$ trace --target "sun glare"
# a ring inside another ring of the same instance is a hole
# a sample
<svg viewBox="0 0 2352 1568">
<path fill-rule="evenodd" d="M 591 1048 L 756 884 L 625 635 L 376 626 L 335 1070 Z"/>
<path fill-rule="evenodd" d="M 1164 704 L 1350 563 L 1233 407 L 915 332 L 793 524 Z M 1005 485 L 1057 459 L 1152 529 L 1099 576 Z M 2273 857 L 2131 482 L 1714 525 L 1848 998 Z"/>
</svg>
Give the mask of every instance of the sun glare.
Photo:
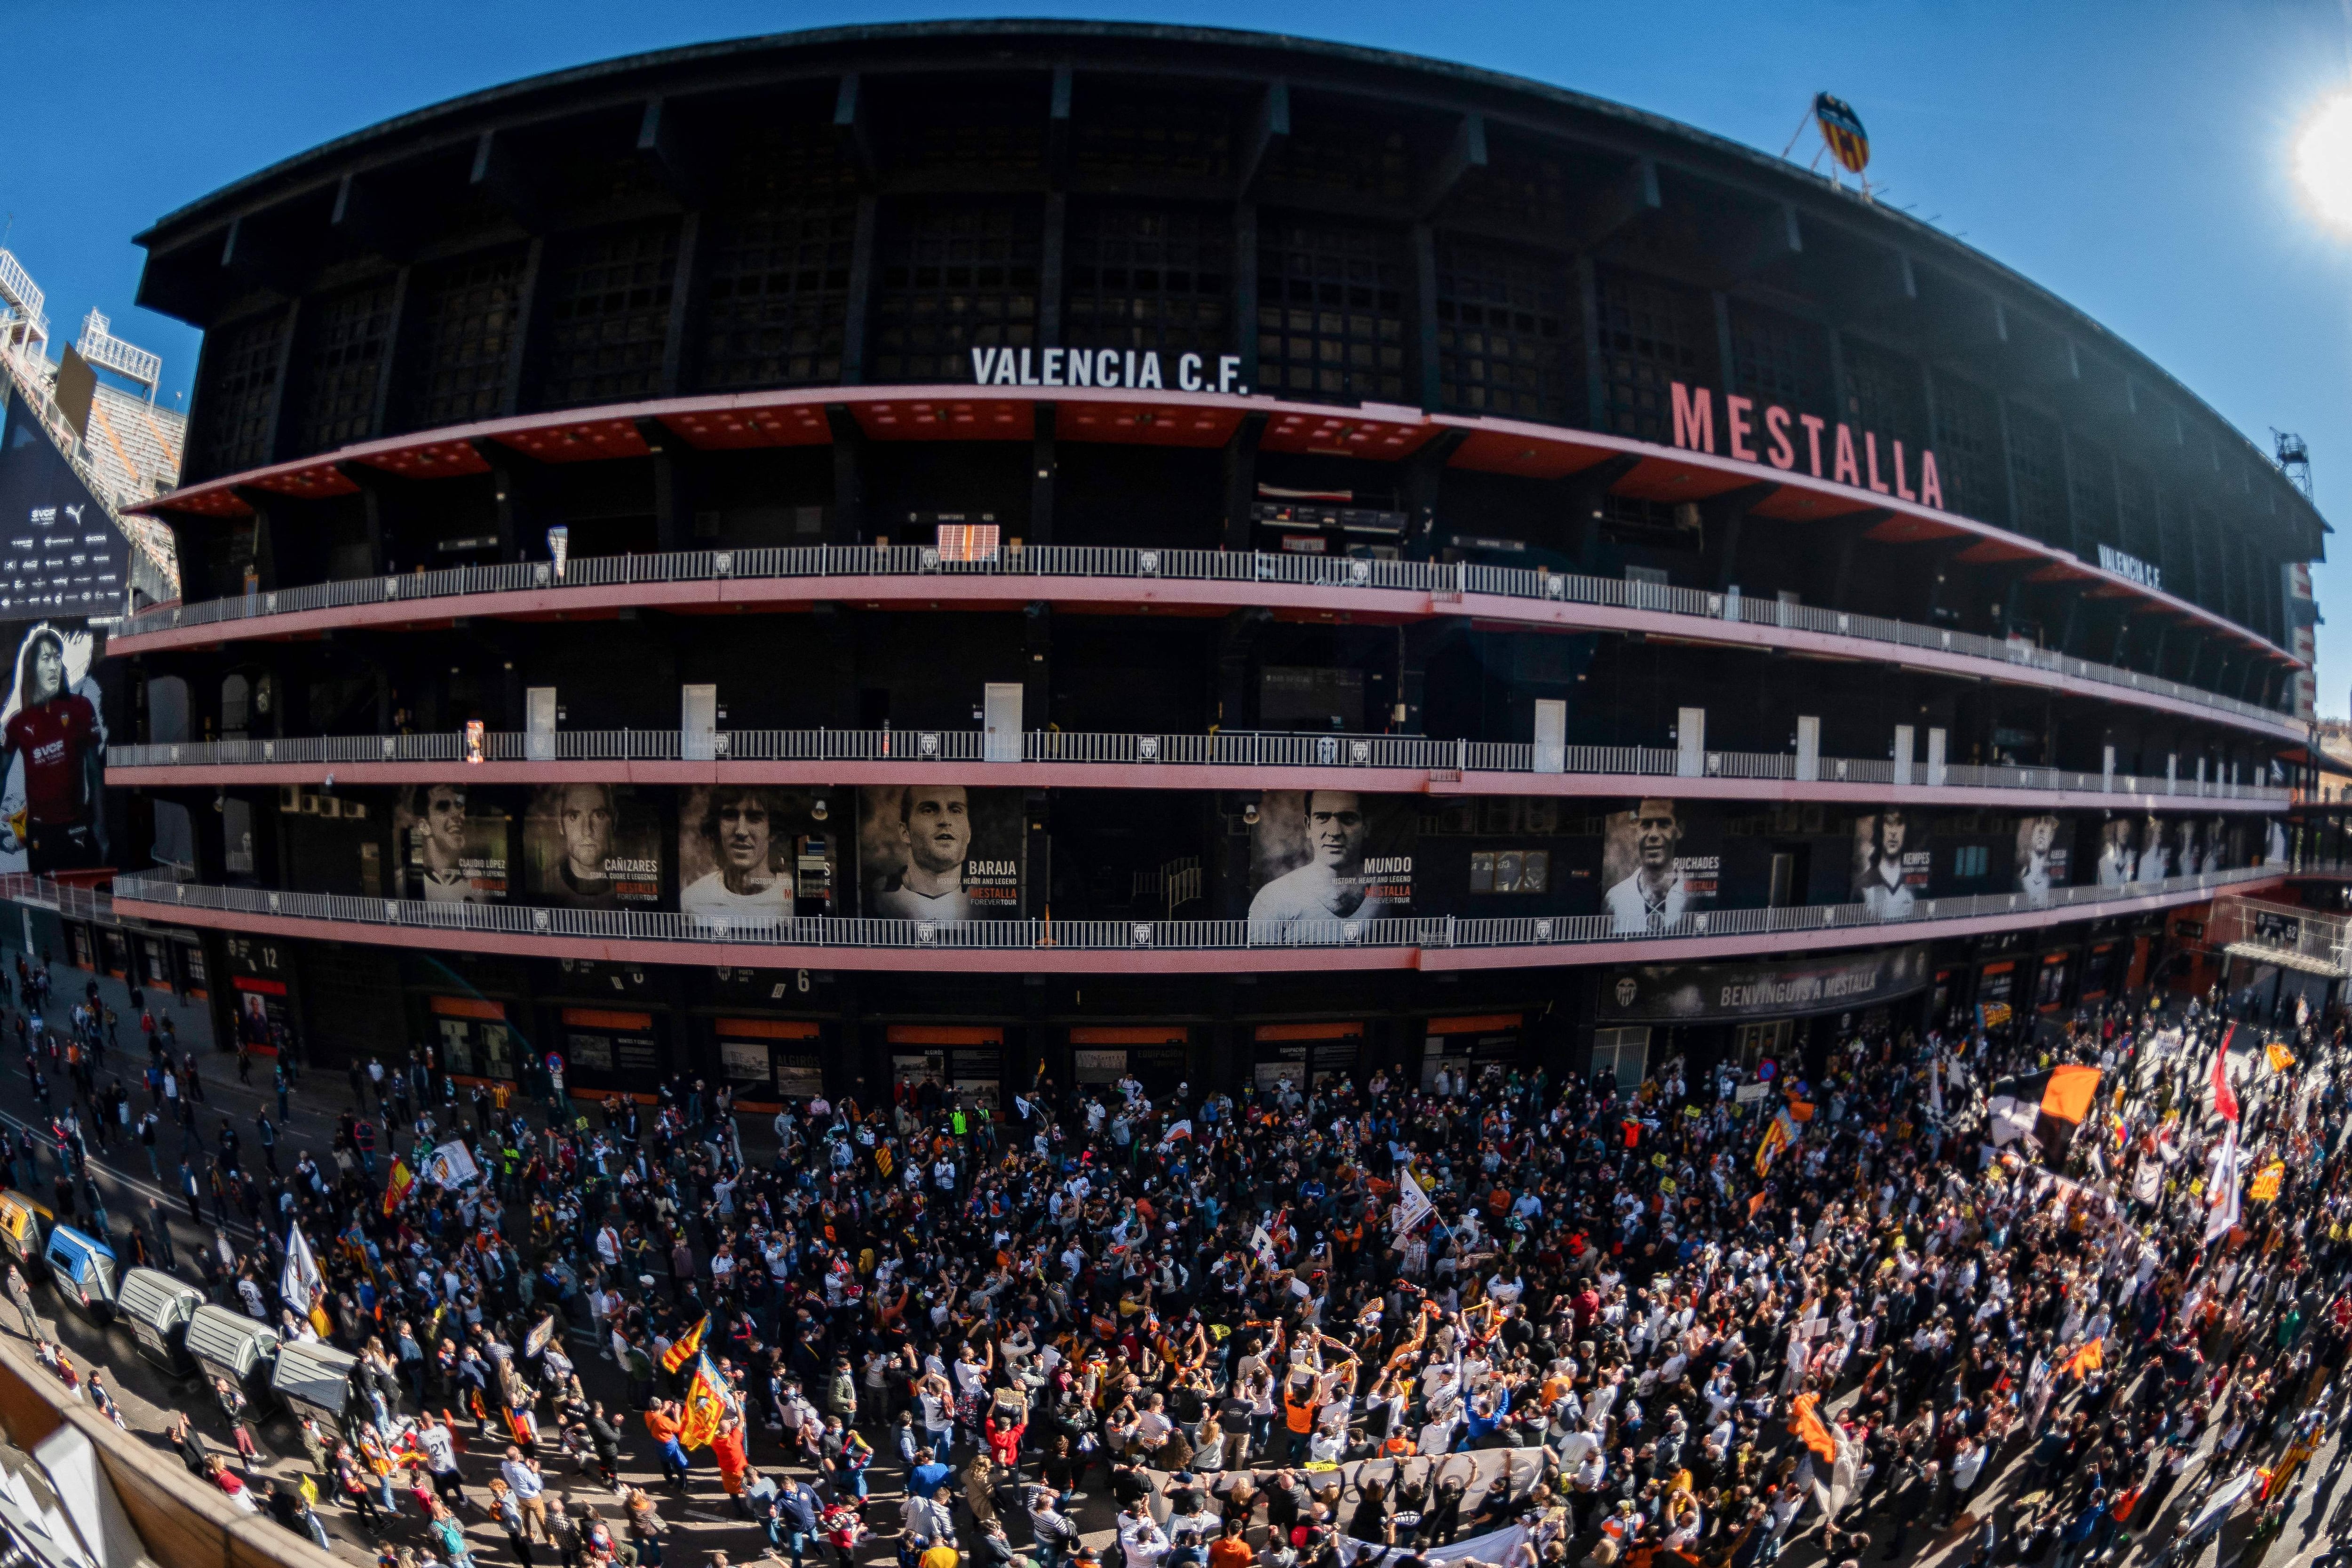
<svg viewBox="0 0 2352 1568">
<path fill-rule="evenodd" d="M 2298 175 L 2308 200 L 2327 222 L 2352 230 L 2352 93 L 2332 99 L 2315 114 L 2301 134 L 2296 157 Z"/>
</svg>

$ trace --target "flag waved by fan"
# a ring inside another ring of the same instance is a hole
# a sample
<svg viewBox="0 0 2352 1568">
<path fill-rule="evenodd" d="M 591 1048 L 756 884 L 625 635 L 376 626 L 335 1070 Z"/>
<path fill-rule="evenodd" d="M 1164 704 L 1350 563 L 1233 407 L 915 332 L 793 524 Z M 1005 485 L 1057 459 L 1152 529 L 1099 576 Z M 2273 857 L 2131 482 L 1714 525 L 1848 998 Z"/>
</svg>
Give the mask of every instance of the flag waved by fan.
<svg viewBox="0 0 2352 1568">
<path fill-rule="evenodd" d="M 698 1354 L 710 1324 L 710 1317 L 707 1314 L 664 1352 L 661 1358 L 661 1363 L 665 1371 L 674 1373 L 688 1361 Z"/>
<path fill-rule="evenodd" d="M 2002 1079 L 1994 1085 L 1988 1104 L 1990 1142 L 1997 1148 L 2029 1138 L 2042 1164 L 2055 1170 L 2063 1166 L 2075 1132 L 2093 1109 L 2102 1074 L 2099 1068 L 2084 1065 L 2068 1065 Z"/>
<path fill-rule="evenodd" d="M 689 1451 L 711 1444 L 726 1416 L 740 1414 L 738 1400 L 706 1352 L 700 1356 L 684 1397 L 678 1440 L 682 1447 Z"/>
</svg>

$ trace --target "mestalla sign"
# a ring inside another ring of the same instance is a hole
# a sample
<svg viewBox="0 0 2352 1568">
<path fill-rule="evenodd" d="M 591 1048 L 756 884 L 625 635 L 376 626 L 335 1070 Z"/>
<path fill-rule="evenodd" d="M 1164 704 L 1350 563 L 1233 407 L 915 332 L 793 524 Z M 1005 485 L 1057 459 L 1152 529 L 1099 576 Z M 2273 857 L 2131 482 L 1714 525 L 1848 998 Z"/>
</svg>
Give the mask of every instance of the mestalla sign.
<svg viewBox="0 0 2352 1568">
<path fill-rule="evenodd" d="M 1928 951 L 1924 943 L 1902 947 L 1780 963 L 1762 962 L 1640 966 L 1619 969 L 1602 981 L 1596 1016 L 1608 1022 L 1694 1023 L 1805 1016 L 1874 1006 L 1924 989 L 1929 977 Z"/>
<path fill-rule="evenodd" d="M 1943 510 L 1945 503 L 1940 474 L 1932 449 L 1908 453 L 1901 439 L 1883 440 L 1878 433 L 1739 395 L 1723 398 L 1722 445 L 1733 458 L 1781 470 L 1804 469 L 1812 476 Z M 1716 454 L 1718 430 L 1713 390 L 1671 383 L 1673 446 Z"/>
</svg>

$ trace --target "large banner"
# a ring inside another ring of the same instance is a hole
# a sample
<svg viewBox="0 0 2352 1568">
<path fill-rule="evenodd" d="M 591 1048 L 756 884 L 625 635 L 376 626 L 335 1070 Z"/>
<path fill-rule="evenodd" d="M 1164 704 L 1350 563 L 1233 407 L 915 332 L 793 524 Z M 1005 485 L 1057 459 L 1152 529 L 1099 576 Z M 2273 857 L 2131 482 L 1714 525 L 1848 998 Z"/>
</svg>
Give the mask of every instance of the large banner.
<svg viewBox="0 0 2352 1568">
<path fill-rule="evenodd" d="M 2061 819 L 2053 814 L 2039 814 L 2021 818 L 2017 828 L 2011 889 L 2023 895 L 2030 907 L 2044 907 L 2052 901 L 2053 889 L 2067 885 L 2070 852 L 2060 845 Z"/>
<path fill-rule="evenodd" d="M 1927 815 L 1903 807 L 1890 806 L 1855 819 L 1851 901 L 1864 905 L 1874 920 L 1910 919 L 1917 898 L 1928 895 L 1932 867 Z"/>
<path fill-rule="evenodd" d="M 1693 812 L 1688 804 L 1664 797 L 1643 797 L 1631 810 L 1611 814 L 1605 819 L 1602 859 L 1603 905 L 1615 932 L 1629 934 L 1671 927 L 1685 917 L 1713 909 L 1719 895 L 1722 866 L 1718 821 L 1713 813 Z"/>
<path fill-rule="evenodd" d="M 949 784 L 902 786 L 867 786 L 860 791 L 858 856 L 862 913 L 868 918 L 902 919 L 952 924 L 1023 917 L 1026 837 L 1022 792 Z"/>
<path fill-rule="evenodd" d="M 402 897 L 430 902 L 502 902 L 510 892 L 509 814 L 472 795 L 464 784 L 437 784 L 404 792 L 394 810 L 394 839 L 402 858 Z"/>
<path fill-rule="evenodd" d="M 796 868 L 803 854 L 832 866 L 831 837 L 814 817 L 815 791 L 755 786 L 696 786 L 681 793 L 679 817 L 679 907 L 683 913 L 703 919 L 733 921 L 782 920 L 796 913 Z"/>
<path fill-rule="evenodd" d="M 1261 797 L 1258 818 L 1251 830 L 1251 900 L 1248 917 L 1254 928 L 1323 921 L 1366 921 L 1411 915 L 1419 809 L 1414 797 L 1368 795 L 1350 791 L 1320 790 L 1310 792 L 1273 791 Z"/>
<path fill-rule="evenodd" d="M 1601 985 L 1597 1016 L 1609 1021 L 1685 1023 L 1811 1015 L 1878 1005 L 1924 989 L 1931 975 L 1927 945 L 1921 944 L 1785 963 L 1764 962 L 1638 966 L 1617 969 Z"/>
<path fill-rule="evenodd" d="M 545 786 L 536 791 L 524 824 L 525 890 L 533 901 L 562 907 L 594 908 L 649 907 L 660 902 L 662 878 L 662 836 L 660 816 L 653 801 L 628 786 L 575 784 Z"/>
<path fill-rule="evenodd" d="M 95 634 L 76 623 L 43 621 L 14 627 L 13 675 L 0 710 L 0 872 L 46 873 L 111 865 L 104 813 L 103 773 L 108 738 L 104 697 L 91 666 L 99 648 Z"/>
<path fill-rule="evenodd" d="M 0 616 L 112 616 L 125 612 L 130 544 L 18 400 L 10 396 L 5 445 L 0 445 Z"/>
</svg>

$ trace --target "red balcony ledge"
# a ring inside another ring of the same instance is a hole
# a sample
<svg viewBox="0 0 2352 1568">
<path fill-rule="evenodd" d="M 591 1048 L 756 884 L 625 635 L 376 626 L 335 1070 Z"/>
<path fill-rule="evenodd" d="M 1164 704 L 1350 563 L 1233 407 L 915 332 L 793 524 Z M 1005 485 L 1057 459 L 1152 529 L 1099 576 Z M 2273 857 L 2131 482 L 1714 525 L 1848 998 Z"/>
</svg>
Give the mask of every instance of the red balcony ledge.
<svg viewBox="0 0 2352 1568">
<path fill-rule="evenodd" d="M 2132 599 L 2138 612 L 2183 621 L 2294 669 L 2303 668 L 2292 656 L 2229 619 L 2064 551 L 1883 489 L 1773 465 L 1759 447 L 1747 458 L 1598 433 L 1492 417 L 1465 417 L 1375 403 L 1347 409 L 1256 395 L 1076 387 L 944 386 L 808 388 L 664 400 L 521 416 L 367 442 L 184 488 L 131 510 L 152 515 L 240 516 L 250 512 L 239 487 L 310 499 L 352 493 L 358 488 L 341 465 L 359 464 L 419 481 L 488 470 L 474 442 L 491 441 L 550 464 L 648 456 L 641 420 L 655 422 L 688 446 L 707 450 L 830 444 L 827 406 L 844 407 L 871 440 L 1032 440 L 1037 404 L 1055 404 L 1056 440 L 1202 447 L 1223 447 L 1248 415 L 1267 416 L 1260 449 L 1401 462 L 1445 432 L 1461 434 L 1447 467 L 1544 479 L 1562 479 L 1615 458 L 1638 459 L 1610 489 L 1621 497 L 1692 502 L 1763 483 L 1774 488 L 1751 511 L 1796 523 L 1884 511 L 1866 537 L 1888 542 L 1969 538 L 1963 560 L 2025 564 L 2032 582 L 2080 582 L 2094 597 Z"/>
<path fill-rule="evenodd" d="M 1716 918 L 1769 917 L 1787 929 L 1654 937 L 1495 942 L 1482 945 L 1259 941 L 1181 946 L 1156 933 L 1190 925 L 1244 928 L 1248 922 L 1065 922 L 1057 934 L 1051 921 L 1025 922 L 1031 946 L 793 944 L 614 935 L 573 935 L 216 907 L 225 893 L 262 903 L 268 893 L 190 887 L 202 899 L 181 901 L 172 885 L 118 880 L 111 907 L 118 915 L 183 926 L 427 951 L 446 950 L 626 963 L 897 973 L 1122 974 L 1296 973 L 1342 971 L 1466 971 L 1653 963 L 1818 952 L 2049 928 L 2077 921 L 2126 916 L 2204 902 L 2224 890 L 2253 895 L 2285 886 L 2288 867 L 2268 867 L 2171 881 L 2144 895 L 2072 888 L 2068 900 L 2044 908 L 1981 912 L 2005 895 L 1937 900 L 1969 914 L 1874 923 L 1852 913 L 1860 906 L 1723 911 Z M 1458 925 L 1569 926 L 1603 917 L 1555 917 Z M 289 910 L 324 904 L 319 896 L 284 894 Z M 337 909 L 383 904 L 383 900 L 335 899 Z M 1439 920 L 1419 922 L 1435 931 L 1456 923 Z M 677 930 L 684 917 L 656 917 Z"/>
</svg>

